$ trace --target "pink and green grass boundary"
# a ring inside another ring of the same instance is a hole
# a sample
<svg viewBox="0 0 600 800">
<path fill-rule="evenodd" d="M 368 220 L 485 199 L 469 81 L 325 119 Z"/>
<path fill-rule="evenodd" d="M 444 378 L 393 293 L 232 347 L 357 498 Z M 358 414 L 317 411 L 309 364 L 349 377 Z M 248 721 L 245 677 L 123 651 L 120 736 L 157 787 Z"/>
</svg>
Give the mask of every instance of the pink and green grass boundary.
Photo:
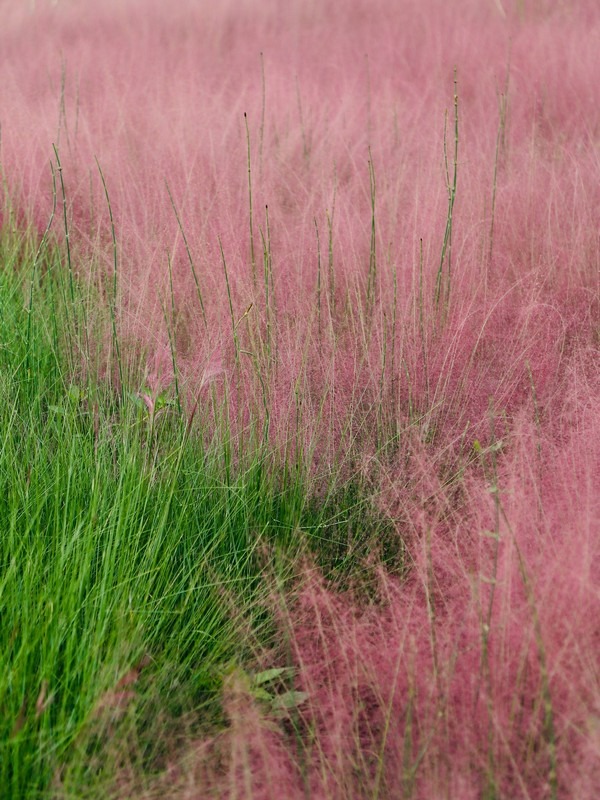
<svg viewBox="0 0 600 800">
<path fill-rule="evenodd" d="M 214 606 L 233 629 L 240 655 L 217 657 L 221 723 L 176 704 L 177 688 L 164 689 L 164 740 L 154 761 L 130 731 L 144 735 L 142 710 L 112 748 L 72 751 L 48 791 L 128 796 L 309 797 L 592 798 L 600 777 L 598 661 L 598 407 L 600 146 L 599 13 L 593 0 L 517 0 L 290 2 L 80 2 L 0 4 L 0 99 L 4 294 L 24 350 L 3 343 L 15 410 L 5 418 L 8 431 L 28 402 L 39 423 L 56 406 L 55 426 L 86 412 L 92 444 L 99 431 L 92 393 L 108 427 L 107 459 L 131 420 L 151 438 L 166 435 L 166 463 L 152 462 L 147 478 L 161 510 L 180 453 L 201 445 L 223 485 L 236 485 L 242 509 L 282 493 L 284 510 L 231 523 L 258 558 L 251 536 L 277 519 L 280 570 L 260 551 L 261 600 L 248 593 L 241 614 L 225 583 Z M 66 542 L 79 530 L 77 513 L 48 528 L 23 489 L 6 507 L 5 519 Z M 16 693 L 11 696 L 11 753 L 32 752 Z M 60 693 L 26 656 L 19 677 L 29 693 Z M 57 515 L 75 463 L 68 459 L 53 474 Z M 90 709 L 109 691 L 139 692 L 137 678 L 132 689 L 88 681 Z M 146 615 L 170 593 L 166 585 L 138 603 Z M 135 519 L 103 495 L 109 517 L 121 509 L 123 538 Z M 95 631 L 116 626 L 110 613 L 87 628 L 92 653 Z M 31 725 L 46 719 L 28 699 Z M 263 684 L 255 678 L 269 668 L 283 669 Z M 268 620 L 268 635 L 256 636 L 255 620 Z M 12 480 L 27 487 L 27 471 Z"/>
</svg>

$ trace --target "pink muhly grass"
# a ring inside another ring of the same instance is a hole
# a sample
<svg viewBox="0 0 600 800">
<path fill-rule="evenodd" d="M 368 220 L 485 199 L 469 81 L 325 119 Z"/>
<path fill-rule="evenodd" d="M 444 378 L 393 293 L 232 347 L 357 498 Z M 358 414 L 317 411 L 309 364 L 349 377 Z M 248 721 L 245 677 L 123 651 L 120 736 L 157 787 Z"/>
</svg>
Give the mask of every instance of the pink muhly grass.
<svg viewBox="0 0 600 800">
<path fill-rule="evenodd" d="M 495 495 L 482 477 L 468 483 L 464 514 L 455 517 L 446 510 L 454 504 L 443 490 L 412 525 L 413 570 L 409 579 L 399 583 L 381 574 L 379 602 L 366 605 L 329 589 L 312 569 L 280 622 L 290 641 L 297 670 L 296 688 L 307 693 L 310 700 L 297 711 L 304 753 L 295 752 L 296 740 L 288 731 L 286 780 L 294 780 L 287 790 L 295 798 L 304 786 L 310 797 L 436 797 L 479 798 L 483 796 L 543 798 L 548 796 L 593 798 L 598 778 L 598 642 L 597 537 L 591 521 L 598 519 L 598 444 L 590 439 L 590 425 L 599 409 L 596 401 L 582 416 L 580 430 L 565 434 L 561 445 L 542 438 L 531 422 L 519 421 L 507 446 L 506 460 L 496 476 L 502 512 L 499 523 L 495 521 Z M 251 759 L 245 774 L 249 789 L 220 784 L 223 796 L 272 797 L 259 778 L 272 764 L 271 787 L 279 786 L 282 744 L 271 731 L 265 739 L 265 723 L 249 714 L 243 732 L 231 727 L 231 757 Z M 415 471 L 431 472 L 420 456 L 415 458 Z M 494 532 L 500 549 L 494 557 Z M 589 384 L 583 396 L 591 400 Z"/>
<path fill-rule="evenodd" d="M 152 414 L 156 395 L 172 386 L 177 368 L 187 411 L 210 415 L 207 384 L 237 432 L 268 417 L 270 443 L 279 454 L 300 453 L 316 474 L 361 475 L 372 488 L 374 506 L 394 523 L 409 552 L 411 574 L 402 582 L 381 573 L 378 603 L 335 591 L 310 570 L 280 619 L 297 669 L 296 688 L 309 694 L 295 721 L 300 733 L 268 715 L 234 679 L 223 695 L 230 728 L 218 740 L 199 744 L 195 764 L 167 781 L 174 796 L 198 797 L 197 780 L 224 797 L 488 797 L 595 797 L 600 753 L 598 542 L 598 352 L 600 15 L 595 1 L 351 0 L 340 2 L 139 2 L 14 4 L 0 0 L 1 170 L 10 204 L 0 209 L 0 224 L 32 224 L 42 235 L 51 206 L 53 143 L 60 154 L 75 272 L 106 300 L 113 276 L 112 243 L 107 206 L 95 157 L 107 181 L 118 246 L 117 326 L 125 357 L 139 364 L 136 387 Z M 434 300 L 448 207 L 443 145 L 453 172 L 453 75 L 458 86 L 458 182 L 453 215 L 447 303 Z"/>
</svg>

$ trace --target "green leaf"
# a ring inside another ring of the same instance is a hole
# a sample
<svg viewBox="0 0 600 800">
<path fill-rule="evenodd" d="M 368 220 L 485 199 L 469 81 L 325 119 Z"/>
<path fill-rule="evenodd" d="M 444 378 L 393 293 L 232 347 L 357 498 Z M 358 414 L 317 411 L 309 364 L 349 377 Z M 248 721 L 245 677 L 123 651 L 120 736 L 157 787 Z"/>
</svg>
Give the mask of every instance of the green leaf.
<svg viewBox="0 0 600 800">
<path fill-rule="evenodd" d="M 74 384 L 71 384 L 68 389 L 67 394 L 69 400 L 74 403 L 77 403 L 84 399 L 84 394 L 78 386 Z"/>
<path fill-rule="evenodd" d="M 258 687 L 253 690 L 252 694 L 256 699 L 265 701 L 270 703 L 274 700 L 273 696 L 263 689 Z"/>
<path fill-rule="evenodd" d="M 166 407 L 174 407 L 175 404 L 173 400 L 169 399 L 167 392 L 161 392 L 157 397 L 155 401 L 155 409 L 159 410 Z"/>
<path fill-rule="evenodd" d="M 285 677 L 291 677 L 294 671 L 293 668 L 283 667 L 279 668 L 273 668 L 260 672 L 253 676 L 253 683 L 257 686 L 271 682 L 278 678 Z"/>
<path fill-rule="evenodd" d="M 291 690 L 273 698 L 273 706 L 275 709 L 288 710 L 294 709 L 308 700 L 309 694 L 305 692 Z"/>
</svg>

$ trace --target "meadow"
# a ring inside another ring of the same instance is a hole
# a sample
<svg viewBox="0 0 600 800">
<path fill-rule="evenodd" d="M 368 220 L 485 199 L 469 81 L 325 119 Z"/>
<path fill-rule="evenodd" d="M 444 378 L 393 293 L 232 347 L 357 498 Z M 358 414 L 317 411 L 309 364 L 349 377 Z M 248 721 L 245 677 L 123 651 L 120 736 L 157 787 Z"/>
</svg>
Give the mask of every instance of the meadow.
<svg viewBox="0 0 600 800">
<path fill-rule="evenodd" d="M 346 798 L 592 800 L 600 787 L 600 373 L 600 11 L 596 0 L 183 0 L 0 0 L 0 798 L 339 800 Z"/>
</svg>

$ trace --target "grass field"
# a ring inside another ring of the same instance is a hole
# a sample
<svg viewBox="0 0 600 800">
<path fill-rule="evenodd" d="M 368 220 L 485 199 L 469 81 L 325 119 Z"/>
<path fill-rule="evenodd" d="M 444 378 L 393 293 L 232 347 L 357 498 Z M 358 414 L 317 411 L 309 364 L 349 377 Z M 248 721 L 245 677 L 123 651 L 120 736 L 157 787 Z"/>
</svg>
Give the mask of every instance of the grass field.
<svg viewBox="0 0 600 800">
<path fill-rule="evenodd" d="M 600 781 L 599 399 L 600 289 L 600 12 L 592 0 L 368 0 L 109 1 L 0 2 L 0 798 L 252 799 L 441 798 L 456 800 L 595 798 Z"/>
</svg>

